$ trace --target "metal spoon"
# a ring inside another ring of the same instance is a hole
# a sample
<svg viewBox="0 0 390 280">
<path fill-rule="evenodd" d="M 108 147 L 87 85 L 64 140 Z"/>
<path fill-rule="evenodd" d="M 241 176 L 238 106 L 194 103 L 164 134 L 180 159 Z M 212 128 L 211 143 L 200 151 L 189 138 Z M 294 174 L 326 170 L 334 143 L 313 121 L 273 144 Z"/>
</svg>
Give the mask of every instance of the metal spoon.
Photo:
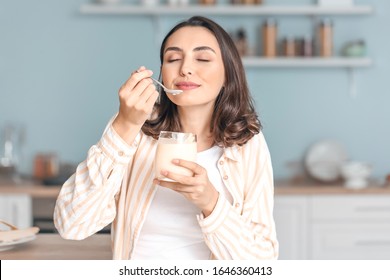
<svg viewBox="0 0 390 280">
<path fill-rule="evenodd" d="M 151 79 L 164 89 L 165 92 L 173 95 L 181 94 L 183 91 L 184 90 L 169 89 L 167 88 L 161 83 L 157 80 L 152 77 L 151 78 Z"/>
</svg>

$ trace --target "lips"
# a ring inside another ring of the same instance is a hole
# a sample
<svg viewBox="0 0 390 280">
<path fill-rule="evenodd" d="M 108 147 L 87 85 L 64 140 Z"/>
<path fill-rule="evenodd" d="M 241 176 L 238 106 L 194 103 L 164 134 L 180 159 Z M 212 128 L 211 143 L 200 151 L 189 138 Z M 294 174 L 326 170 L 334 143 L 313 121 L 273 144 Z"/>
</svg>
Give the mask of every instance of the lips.
<svg viewBox="0 0 390 280">
<path fill-rule="evenodd" d="M 192 82 L 179 82 L 175 84 L 178 89 L 184 90 L 188 90 L 195 89 L 199 87 L 200 87 L 200 85 Z"/>
</svg>

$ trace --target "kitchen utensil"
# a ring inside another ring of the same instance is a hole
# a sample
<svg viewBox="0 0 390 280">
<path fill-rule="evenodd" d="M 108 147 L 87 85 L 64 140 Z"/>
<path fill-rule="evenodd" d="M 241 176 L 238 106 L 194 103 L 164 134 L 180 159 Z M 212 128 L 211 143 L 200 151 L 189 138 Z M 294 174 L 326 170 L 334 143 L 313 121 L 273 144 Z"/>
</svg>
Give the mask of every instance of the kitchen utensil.
<svg viewBox="0 0 390 280">
<path fill-rule="evenodd" d="M 166 93 L 171 93 L 169 94 L 175 95 L 179 94 L 183 92 L 183 90 L 179 90 L 171 89 L 166 88 L 162 83 L 152 77 L 150 78 L 156 83 L 163 88 Z"/>
</svg>

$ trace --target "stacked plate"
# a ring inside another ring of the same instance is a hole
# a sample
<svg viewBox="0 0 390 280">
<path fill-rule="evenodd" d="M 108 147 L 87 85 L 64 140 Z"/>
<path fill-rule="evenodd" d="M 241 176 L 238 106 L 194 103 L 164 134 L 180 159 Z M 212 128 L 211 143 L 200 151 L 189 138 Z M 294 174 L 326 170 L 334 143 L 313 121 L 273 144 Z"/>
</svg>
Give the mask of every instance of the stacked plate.
<svg viewBox="0 0 390 280">
<path fill-rule="evenodd" d="M 311 146 L 307 152 L 305 158 L 305 165 L 306 169 L 311 177 L 320 181 L 327 182 L 331 182 L 335 181 L 340 178 L 341 174 L 341 168 L 343 164 L 347 161 L 348 157 L 347 153 L 342 145 L 336 141 L 332 140 L 324 140 L 316 143 Z"/>
</svg>

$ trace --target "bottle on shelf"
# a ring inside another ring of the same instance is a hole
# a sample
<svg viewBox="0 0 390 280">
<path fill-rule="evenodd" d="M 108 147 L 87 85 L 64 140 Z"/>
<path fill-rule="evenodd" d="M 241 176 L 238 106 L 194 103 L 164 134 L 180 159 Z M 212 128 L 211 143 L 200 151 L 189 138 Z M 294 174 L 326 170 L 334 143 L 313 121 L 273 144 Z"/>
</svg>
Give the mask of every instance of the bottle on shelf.
<svg viewBox="0 0 390 280">
<path fill-rule="evenodd" d="M 332 21 L 328 18 L 321 20 L 319 27 L 318 33 L 319 49 L 319 56 L 324 57 L 331 57 L 333 54 L 333 25 Z"/>
<path fill-rule="evenodd" d="M 302 52 L 302 56 L 306 57 L 310 57 L 314 55 L 314 51 L 313 40 L 310 36 L 305 36 L 303 39 Z"/>
<path fill-rule="evenodd" d="M 240 56 L 244 56 L 248 55 L 248 47 L 247 36 L 245 30 L 242 28 L 240 28 L 237 33 L 237 37 L 235 41 L 236 46 Z"/>
<path fill-rule="evenodd" d="M 199 4 L 202 5 L 214 5 L 216 4 L 216 0 L 199 0 Z"/>
<path fill-rule="evenodd" d="M 259 5 L 263 4 L 263 0 L 232 0 L 229 2 L 233 5 Z"/>
<path fill-rule="evenodd" d="M 292 57 L 296 56 L 296 43 L 293 37 L 285 37 L 282 41 L 281 55 L 284 56 L 288 57 Z"/>
<path fill-rule="evenodd" d="M 275 19 L 271 18 L 270 18 L 265 21 L 265 22 L 262 27 L 262 33 L 263 51 L 263 55 L 266 57 L 270 57 L 268 58 L 275 57 L 277 54 L 277 23 Z"/>
<path fill-rule="evenodd" d="M 262 0 L 241 0 L 241 4 L 250 5 L 258 5 L 262 4 Z"/>
</svg>

